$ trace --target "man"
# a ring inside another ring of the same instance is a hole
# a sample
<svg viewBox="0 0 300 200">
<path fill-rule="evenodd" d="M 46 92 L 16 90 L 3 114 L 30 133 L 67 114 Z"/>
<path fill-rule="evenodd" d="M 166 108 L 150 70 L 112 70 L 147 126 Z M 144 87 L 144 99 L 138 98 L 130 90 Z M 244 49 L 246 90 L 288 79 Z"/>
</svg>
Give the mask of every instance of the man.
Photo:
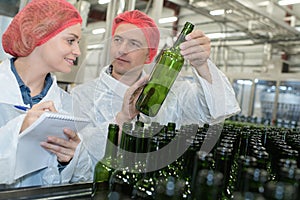
<svg viewBox="0 0 300 200">
<path fill-rule="evenodd" d="M 78 115 L 88 117 L 95 122 L 95 128 L 91 128 L 89 132 L 83 135 L 86 146 L 91 154 L 98 160 L 102 158 L 104 146 L 99 148 L 99 144 L 105 145 L 106 132 L 109 123 L 118 123 L 121 128 L 124 122 L 134 121 L 139 112 L 135 108 L 135 101 L 138 95 L 137 89 L 144 85 L 148 81 L 144 71 L 144 65 L 152 62 L 157 53 L 160 38 L 159 31 L 154 21 L 145 14 L 137 10 L 125 12 L 119 15 L 114 19 L 112 29 L 111 56 L 111 65 L 104 67 L 101 72 L 98 78 L 90 82 L 78 86 L 72 91 L 75 111 Z M 210 40 L 200 30 L 196 30 L 186 36 L 187 41 L 181 44 L 181 53 L 193 68 L 193 81 L 188 81 L 176 80 L 157 116 L 151 118 L 141 114 L 140 120 L 146 123 L 154 121 L 165 124 L 171 121 L 179 125 L 195 123 L 202 125 L 207 122 L 210 124 L 219 122 L 232 115 L 240 111 L 233 89 L 224 74 L 209 60 L 210 50 Z"/>
</svg>

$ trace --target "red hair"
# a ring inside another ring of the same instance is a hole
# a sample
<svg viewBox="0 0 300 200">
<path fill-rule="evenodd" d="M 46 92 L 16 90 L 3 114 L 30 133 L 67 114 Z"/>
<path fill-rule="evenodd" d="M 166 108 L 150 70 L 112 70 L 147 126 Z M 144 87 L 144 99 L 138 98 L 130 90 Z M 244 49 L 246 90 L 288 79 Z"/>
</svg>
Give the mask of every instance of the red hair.
<svg viewBox="0 0 300 200">
<path fill-rule="evenodd" d="M 32 0 L 16 15 L 5 32 L 2 37 L 2 43 L 4 51 L 16 57 L 21 57 L 28 56 L 35 48 L 35 47 L 43 44 L 56 35 L 68 27 L 80 23 L 82 23 L 82 19 L 79 13 L 73 5 L 64 0 Z"/>
</svg>

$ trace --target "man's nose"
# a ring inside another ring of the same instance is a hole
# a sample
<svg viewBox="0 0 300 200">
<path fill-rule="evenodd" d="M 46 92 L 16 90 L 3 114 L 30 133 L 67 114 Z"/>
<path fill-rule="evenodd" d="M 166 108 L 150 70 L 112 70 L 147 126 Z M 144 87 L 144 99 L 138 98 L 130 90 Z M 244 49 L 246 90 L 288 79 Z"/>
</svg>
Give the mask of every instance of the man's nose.
<svg viewBox="0 0 300 200">
<path fill-rule="evenodd" d="M 119 54 L 126 54 L 130 52 L 130 46 L 128 42 L 127 41 L 123 41 L 125 42 L 121 42 L 123 43 L 120 45 L 118 50 Z"/>
</svg>

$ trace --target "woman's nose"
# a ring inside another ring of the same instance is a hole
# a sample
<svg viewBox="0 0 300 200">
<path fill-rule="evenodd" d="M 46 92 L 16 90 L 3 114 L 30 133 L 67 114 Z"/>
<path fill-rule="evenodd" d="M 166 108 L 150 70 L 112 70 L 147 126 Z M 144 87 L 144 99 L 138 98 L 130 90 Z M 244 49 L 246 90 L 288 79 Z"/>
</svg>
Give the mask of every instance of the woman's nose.
<svg viewBox="0 0 300 200">
<path fill-rule="evenodd" d="M 77 56 L 77 57 L 81 55 L 81 53 L 80 49 L 79 44 L 76 44 L 73 49 L 73 52 L 72 53 Z"/>
</svg>

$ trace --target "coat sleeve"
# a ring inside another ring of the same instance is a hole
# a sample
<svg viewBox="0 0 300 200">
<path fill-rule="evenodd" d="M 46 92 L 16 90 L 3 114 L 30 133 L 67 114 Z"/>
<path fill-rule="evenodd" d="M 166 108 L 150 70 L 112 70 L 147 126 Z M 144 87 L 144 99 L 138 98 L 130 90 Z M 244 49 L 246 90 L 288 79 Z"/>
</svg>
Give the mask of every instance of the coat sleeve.
<svg viewBox="0 0 300 200">
<path fill-rule="evenodd" d="M 54 156 L 49 160 L 49 164 L 47 168 L 46 168 L 42 178 L 43 182 L 43 185 L 64 184 L 91 181 L 93 177 L 92 174 L 92 167 L 91 160 L 86 150 L 82 144 L 82 141 L 77 147 L 74 156 L 69 164 L 60 172 L 59 172 L 58 168 L 58 164 L 56 156 Z"/>
<path fill-rule="evenodd" d="M 20 115 L 17 117 L 12 119 L 0 128 L 0 171 L 3 173 L 0 173 L 0 183 L 3 184 L 10 184 L 14 182 L 14 176 L 16 160 L 16 156 L 18 140 L 19 131 L 22 125 L 25 115 L 23 114 L 24 115 Z"/>
<path fill-rule="evenodd" d="M 88 118 L 93 121 L 87 126 L 79 133 L 83 143 L 84 148 L 86 149 L 91 158 L 92 166 L 96 165 L 96 162 L 103 158 L 105 151 L 107 132 L 107 128 L 111 118 L 112 112 L 107 113 L 103 110 L 107 110 L 103 107 L 110 107 L 106 103 L 96 106 L 101 108 L 102 113 L 97 113 L 94 102 L 94 98 L 95 93 L 94 88 L 94 84 L 84 84 L 84 87 L 78 86 L 72 90 L 73 105 L 74 109 L 73 110 L 76 116 Z"/>
<path fill-rule="evenodd" d="M 230 83 L 225 75 L 210 61 L 208 61 L 209 67 L 210 72 L 212 76 L 212 83 L 207 82 L 207 81 L 198 75 L 197 71 L 193 67 L 193 79 L 188 81 L 185 80 L 184 83 L 178 82 L 177 84 L 177 88 L 175 88 L 178 100 L 177 107 L 178 116 L 180 116 L 181 124 L 189 124 L 193 123 L 202 124 L 207 123 L 212 124 L 221 122 L 232 115 L 237 114 L 240 110 L 234 91 Z"/>
</svg>

